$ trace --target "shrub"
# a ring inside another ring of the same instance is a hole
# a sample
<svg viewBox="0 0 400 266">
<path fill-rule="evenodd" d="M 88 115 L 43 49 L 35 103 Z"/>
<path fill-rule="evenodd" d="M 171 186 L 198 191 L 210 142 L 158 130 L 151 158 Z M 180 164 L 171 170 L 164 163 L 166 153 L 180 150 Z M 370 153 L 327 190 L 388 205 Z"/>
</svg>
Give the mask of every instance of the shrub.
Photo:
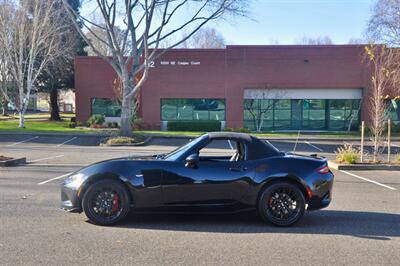
<svg viewBox="0 0 400 266">
<path fill-rule="evenodd" d="M 360 155 L 360 151 L 355 148 L 353 148 L 352 144 L 345 144 L 343 147 L 339 147 L 335 153 L 336 155 L 336 160 L 341 163 L 355 164 L 358 160 L 359 162 Z"/>
<path fill-rule="evenodd" d="M 70 120 L 70 122 L 72 122 L 76 123 L 76 117 L 71 117 Z"/>
<path fill-rule="evenodd" d="M 132 119 L 132 126 L 133 130 L 141 130 L 142 126 L 142 119 L 140 118 L 136 118 Z"/>
<path fill-rule="evenodd" d="M 208 131 L 220 131 L 221 125 L 220 121 L 168 121 L 168 124 L 167 129 L 170 131 L 199 131 L 203 132 Z"/>
<path fill-rule="evenodd" d="M 143 141 L 143 137 L 141 136 L 128 137 L 124 137 L 118 136 L 120 137 L 113 137 L 108 139 L 106 143 L 106 144 L 111 145 L 119 145 L 128 144 L 137 143 Z"/>
<path fill-rule="evenodd" d="M 79 122 L 76 122 L 76 126 L 80 127 L 85 126 L 85 124 L 81 122 L 77 121 Z"/>
<path fill-rule="evenodd" d="M 92 115 L 87 122 L 88 125 L 90 126 L 97 125 L 101 125 L 105 122 L 105 118 L 104 115 Z"/>
<path fill-rule="evenodd" d="M 230 128 L 228 127 L 224 129 L 224 131 L 231 132 L 247 133 L 251 133 L 251 131 L 247 128 Z"/>
<path fill-rule="evenodd" d="M 112 127 L 115 128 L 119 128 L 119 126 L 118 122 L 112 122 Z"/>
<path fill-rule="evenodd" d="M 77 125 L 77 123 L 75 122 L 68 122 L 67 127 L 70 128 L 75 128 Z"/>
<path fill-rule="evenodd" d="M 107 126 L 108 128 L 112 128 L 113 127 L 113 123 L 109 121 L 108 123 L 107 121 Z"/>
</svg>

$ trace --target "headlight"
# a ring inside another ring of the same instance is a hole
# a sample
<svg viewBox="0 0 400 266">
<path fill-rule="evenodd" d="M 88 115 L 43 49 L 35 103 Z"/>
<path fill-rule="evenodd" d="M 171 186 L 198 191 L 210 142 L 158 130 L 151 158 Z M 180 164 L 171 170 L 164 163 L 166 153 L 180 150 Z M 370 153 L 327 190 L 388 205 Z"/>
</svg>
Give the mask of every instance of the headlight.
<svg viewBox="0 0 400 266">
<path fill-rule="evenodd" d="M 72 175 L 67 178 L 65 182 L 66 186 L 75 188 L 79 188 L 86 179 L 88 177 L 81 173 L 77 173 L 77 174 Z"/>
</svg>

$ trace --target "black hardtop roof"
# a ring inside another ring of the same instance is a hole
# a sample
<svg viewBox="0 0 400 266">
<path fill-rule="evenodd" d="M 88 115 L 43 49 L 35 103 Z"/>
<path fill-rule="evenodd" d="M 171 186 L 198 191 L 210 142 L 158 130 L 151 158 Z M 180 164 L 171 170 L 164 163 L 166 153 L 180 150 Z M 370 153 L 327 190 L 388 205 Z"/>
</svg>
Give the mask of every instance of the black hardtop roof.
<svg viewBox="0 0 400 266">
<path fill-rule="evenodd" d="M 251 135 L 243 133 L 231 132 L 211 132 L 206 134 L 210 140 L 217 139 L 222 139 L 226 138 L 241 141 L 247 142 L 247 147 L 249 148 L 248 159 L 259 159 L 280 154 L 279 150 L 277 150 L 274 146 Z"/>
<path fill-rule="evenodd" d="M 249 142 L 251 142 L 254 137 L 248 134 L 235 132 L 210 132 L 208 133 L 207 134 L 210 140 L 211 139 L 218 139 L 225 138 L 241 140 Z"/>
</svg>

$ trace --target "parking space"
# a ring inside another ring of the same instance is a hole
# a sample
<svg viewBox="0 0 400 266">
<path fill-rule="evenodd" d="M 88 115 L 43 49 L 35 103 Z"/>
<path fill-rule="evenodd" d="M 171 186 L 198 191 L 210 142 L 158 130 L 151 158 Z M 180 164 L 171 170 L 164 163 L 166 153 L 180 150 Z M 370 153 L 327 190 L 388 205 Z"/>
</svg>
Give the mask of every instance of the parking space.
<svg viewBox="0 0 400 266">
<path fill-rule="evenodd" d="M 57 147 L 65 145 L 93 146 L 98 146 L 102 138 L 101 136 L 91 136 L 93 135 L 85 136 L 71 136 L 65 135 L 61 136 L 53 135 L 40 135 L 40 136 L 33 134 L 32 135 L 28 134 L 19 135 L 19 134 L 14 135 L 10 134 L 0 134 L 0 145 L 8 147 L 19 146 L 28 147 L 26 148 L 35 147 L 42 147 L 43 145 L 48 146 L 53 146 Z"/>
<path fill-rule="evenodd" d="M 50 179 L 75 171 L 75 167 L 28 167 L 0 168 L 0 209 L 1 225 L 0 252 L 3 264 L 102 264 L 114 264 L 117 259 L 119 264 L 163 265 L 170 264 L 186 265 L 196 261 L 203 265 L 218 264 L 222 261 L 231 264 L 262 264 L 266 261 L 275 265 L 309 264 L 311 258 L 314 265 L 325 265 L 330 262 L 337 264 L 394 265 L 400 260 L 399 248 L 400 244 L 400 190 L 394 191 L 359 179 L 335 170 L 335 182 L 333 202 L 327 209 L 306 213 L 304 218 L 298 225 L 288 228 L 278 228 L 263 224 L 254 212 L 249 212 L 230 215 L 213 215 L 131 214 L 124 222 L 112 227 L 99 227 L 88 223 L 84 214 L 70 214 L 59 210 L 59 185 L 63 179 Z M 399 173 L 362 172 L 356 173 L 400 189 L 400 180 L 395 178 Z M 33 244 L 36 252 L 30 252 Z M 47 180 L 51 181 L 40 185 Z"/>
</svg>

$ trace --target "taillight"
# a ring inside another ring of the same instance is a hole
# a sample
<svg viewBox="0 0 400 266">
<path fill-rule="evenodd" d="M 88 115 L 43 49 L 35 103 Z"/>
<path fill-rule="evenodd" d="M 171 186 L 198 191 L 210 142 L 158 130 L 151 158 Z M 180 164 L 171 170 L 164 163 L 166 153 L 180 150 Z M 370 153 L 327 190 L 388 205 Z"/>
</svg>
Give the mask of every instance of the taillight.
<svg viewBox="0 0 400 266">
<path fill-rule="evenodd" d="M 326 165 L 322 167 L 317 170 L 318 172 L 318 173 L 322 174 L 326 174 L 329 173 L 330 170 L 328 166 Z"/>
</svg>

